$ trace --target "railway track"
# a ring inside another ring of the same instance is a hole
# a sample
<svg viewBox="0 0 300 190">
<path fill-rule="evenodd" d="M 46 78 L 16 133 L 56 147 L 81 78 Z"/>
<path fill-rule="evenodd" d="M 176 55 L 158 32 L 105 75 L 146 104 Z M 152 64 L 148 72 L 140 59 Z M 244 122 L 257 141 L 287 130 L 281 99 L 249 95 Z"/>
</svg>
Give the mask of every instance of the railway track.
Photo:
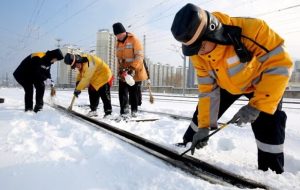
<svg viewBox="0 0 300 190">
<path fill-rule="evenodd" d="M 155 99 L 160 100 L 172 101 L 185 102 L 198 102 L 198 97 L 196 96 L 189 96 L 173 95 L 155 94 L 154 93 Z M 300 99 L 299 101 L 295 101 L 298 99 L 293 100 L 291 99 L 284 99 L 283 102 L 283 104 L 295 104 L 300 105 Z M 238 102 L 248 102 L 248 99 L 241 97 L 241 98 L 236 101 Z M 143 93 L 143 97 L 147 97 L 147 100 L 149 97 L 147 93 Z M 114 96 L 118 96 L 118 93 L 113 93 L 112 91 L 111 95 Z M 176 99 L 177 98 L 179 99 Z"/>
<path fill-rule="evenodd" d="M 155 114 L 159 116 L 166 116 L 176 119 L 188 120 L 191 121 L 192 119 L 192 117 L 185 116 L 173 114 L 164 112 L 152 111 L 139 109 L 138 112 L 142 112 L 147 113 Z M 85 105 L 78 105 L 78 107 L 89 107 L 89 105 L 87 104 L 83 104 Z M 121 107 L 118 105 L 112 104 L 112 106 L 117 107 Z"/>
<path fill-rule="evenodd" d="M 192 175 L 215 184 L 220 184 L 226 186 L 235 186 L 241 188 L 254 188 L 269 189 L 269 187 L 260 183 L 251 180 L 214 166 L 190 156 L 186 155 L 182 156 L 177 152 L 169 148 L 149 140 L 128 132 L 123 130 L 119 128 L 92 118 L 86 116 L 76 112 L 67 110 L 67 109 L 59 105 L 54 105 L 55 108 L 64 113 L 79 120 L 83 121 L 90 124 L 90 125 L 99 129 L 104 130 L 128 143 L 166 162 L 166 163 L 176 167 Z"/>
<path fill-rule="evenodd" d="M 155 95 L 155 100 L 157 100 L 161 102 L 170 102 L 170 101 L 175 102 L 179 102 L 194 103 L 196 106 L 198 102 L 198 99 L 195 97 L 184 97 L 184 100 L 182 96 L 171 96 L 159 95 Z M 282 101 L 283 105 L 282 107 L 285 109 L 294 109 L 299 110 L 300 108 L 300 101 L 286 100 Z M 242 99 L 238 99 L 233 105 L 245 105 L 250 100 L 241 98 Z M 145 97 L 148 99 L 149 99 L 148 96 L 142 96 Z M 294 107 L 290 106 L 293 105 L 294 105 Z"/>
</svg>

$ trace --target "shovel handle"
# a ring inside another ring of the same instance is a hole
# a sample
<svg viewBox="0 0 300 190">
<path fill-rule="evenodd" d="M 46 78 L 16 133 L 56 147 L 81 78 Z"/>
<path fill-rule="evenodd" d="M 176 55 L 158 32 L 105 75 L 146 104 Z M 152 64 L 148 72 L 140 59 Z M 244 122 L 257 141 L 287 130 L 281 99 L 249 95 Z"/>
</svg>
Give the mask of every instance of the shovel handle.
<svg viewBox="0 0 300 190">
<path fill-rule="evenodd" d="M 69 105 L 68 110 L 72 111 L 72 108 L 75 101 L 76 96 L 74 95 L 71 102 L 70 107 Z"/>
<path fill-rule="evenodd" d="M 206 139 L 210 139 L 208 138 L 210 137 L 219 131 L 227 126 L 230 122 L 226 122 L 228 123 L 222 123 L 220 127 L 213 132 L 208 135 L 199 141 L 197 144 L 202 140 Z M 181 154 L 180 155 L 181 157 L 185 154 L 191 150 L 191 148 L 188 149 Z"/>
<path fill-rule="evenodd" d="M 152 105 L 154 102 L 154 97 L 153 97 L 151 89 L 150 84 L 147 84 L 149 92 L 149 96 L 150 96 L 149 100 Z"/>
</svg>

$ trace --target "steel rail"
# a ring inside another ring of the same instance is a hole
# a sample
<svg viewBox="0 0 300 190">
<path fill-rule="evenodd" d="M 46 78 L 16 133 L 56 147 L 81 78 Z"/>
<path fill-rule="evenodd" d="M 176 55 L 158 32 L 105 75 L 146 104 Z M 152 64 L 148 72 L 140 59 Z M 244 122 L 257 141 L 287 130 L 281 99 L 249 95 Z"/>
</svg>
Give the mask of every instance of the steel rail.
<svg viewBox="0 0 300 190">
<path fill-rule="evenodd" d="M 256 188 L 269 189 L 269 187 L 263 184 L 257 182 L 232 173 L 223 169 L 211 165 L 207 163 L 190 156 L 186 155 L 181 156 L 179 153 L 169 148 L 149 140 L 128 132 L 116 127 L 73 111 L 71 111 L 59 105 L 54 105 L 52 106 L 63 112 L 78 119 L 89 123 L 93 126 L 99 129 L 104 130 L 115 136 L 116 136 L 125 141 L 154 156 L 164 161 L 169 164 L 174 166 L 188 173 L 205 180 L 210 182 L 214 184 L 219 184 L 227 186 L 236 186 L 242 188 Z"/>
</svg>

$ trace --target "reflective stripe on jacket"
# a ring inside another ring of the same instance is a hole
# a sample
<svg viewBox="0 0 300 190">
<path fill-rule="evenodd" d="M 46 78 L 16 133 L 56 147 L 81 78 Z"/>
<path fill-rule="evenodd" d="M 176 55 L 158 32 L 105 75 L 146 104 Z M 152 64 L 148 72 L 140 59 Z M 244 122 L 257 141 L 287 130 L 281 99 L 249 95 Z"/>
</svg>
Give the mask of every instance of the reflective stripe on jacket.
<svg viewBox="0 0 300 190">
<path fill-rule="evenodd" d="M 111 79 L 112 75 L 111 71 L 109 67 L 103 60 L 98 57 L 93 55 L 88 55 L 86 54 L 81 57 L 87 57 L 88 61 L 82 64 L 82 68 L 81 69 L 77 75 L 77 77 L 76 81 L 80 81 L 77 86 L 76 89 L 78 90 L 82 90 L 88 86 L 88 85 L 92 85 L 94 89 L 98 91 L 100 87 L 104 85 Z"/>
<path fill-rule="evenodd" d="M 250 99 L 249 104 L 259 110 L 270 114 L 274 113 L 280 100 L 282 97 L 288 83 L 290 77 L 293 64 L 291 58 L 284 49 L 283 40 L 280 36 L 270 29 L 264 21 L 258 19 L 248 18 L 240 18 L 230 17 L 221 13 L 212 13 L 224 24 L 238 26 L 242 28 L 242 35 L 251 39 L 266 48 L 268 51 L 261 48 L 256 44 L 247 38 L 242 38 L 242 42 L 245 46 L 253 55 L 252 61 L 241 63 L 232 45 L 228 46 L 217 44 L 216 48 L 211 52 L 207 54 L 199 56 L 197 55 L 191 56 L 191 60 L 197 72 L 199 93 L 198 114 L 198 128 L 211 127 L 216 127 L 219 108 L 220 98 L 219 88 L 222 88 L 233 94 L 241 94 L 254 92 L 254 96 Z"/>
<path fill-rule="evenodd" d="M 132 34 L 127 32 L 127 37 L 124 43 L 122 42 L 117 42 L 116 47 L 116 52 L 118 60 L 118 70 L 120 71 L 123 69 L 131 69 L 135 71 L 134 80 L 136 81 L 140 81 L 147 80 L 147 75 L 143 62 L 144 57 L 143 52 L 143 48 L 138 38 L 137 38 Z"/>
</svg>

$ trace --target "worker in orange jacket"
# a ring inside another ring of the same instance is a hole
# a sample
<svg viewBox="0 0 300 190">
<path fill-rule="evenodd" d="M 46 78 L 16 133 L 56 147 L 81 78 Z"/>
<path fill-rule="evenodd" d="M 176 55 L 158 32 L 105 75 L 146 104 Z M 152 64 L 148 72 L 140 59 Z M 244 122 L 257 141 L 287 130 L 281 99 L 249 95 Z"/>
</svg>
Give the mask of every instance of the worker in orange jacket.
<svg viewBox="0 0 300 190">
<path fill-rule="evenodd" d="M 117 63 L 119 82 L 119 91 L 120 113 L 122 115 L 127 115 L 129 112 L 129 102 L 130 100 L 131 112 L 131 116 L 135 117 L 138 110 L 139 89 L 142 81 L 147 80 L 147 74 L 143 62 L 144 57 L 143 53 L 143 49 L 142 45 L 140 41 L 133 33 L 127 32 L 122 24 L 118 22 L 118 23 L 113 24 L 113 30 L 115 35 L 117 39 L 116 48 Z"/>
<path fill-rule="evenodd" d="M 76 54 L 66 53 L 64 60 L 65 64 L 70 65 L 72 69 L 78 68 L 78 72 L 76 80 L 76 87 L 74 91 L 74 96 L 78 97 L 82 90 L 88 87 L 88 91 L 91 111 L 87 115 L 91 117 L 98 116 L 97 109 L 99 102 L 100 96 L 103 103 L 104 117 L 106 117 L 112 113 L 110 89 L 113 79 L 112 73 L 109 67 L 103 60 L 96 56 L 87 54 L 80 55 Z"/>
<path fill-rule="evenodd" d="M 192 141 L 192 155 L 196 147 L 198 149 L 204 147 L 209 139 L 201 140 L 208 135 L 210 130 L 217 128 L 217 121 L 222 115 L 233 103 L 236 100 L 243 95 L 249 99 L 249 103 L 241 108 L 234 116 L 231 122 L 236 123 L 240 126 L 244 123 L 251 123 L 256 140 L 258 151 L 258 168 L 265 171 L 269 168 L 281 174 L 284 170 L 284 159 L 283 148 L 285 136 L 285 126 L 287 117 L 285 113 L 281 108 L 283 94 L 288 84 L 292 69 L 293 63 L 290 57 L 284 47 L 284 40 L 276 33 L 262 20 L 253 18 L 231 17 L 225 14 L 218 12 L 210 13 L 193 4 L 187 4 L 176 13 L 171 29 L 172 33 L 176 40 L 182 43 L 183 54 L 189 56 L 197 73 L 198 80 L 199 100 L 197 108 L 194 114 L 193 119 L 183 138 L 185 144 Z"/>
</svg>

